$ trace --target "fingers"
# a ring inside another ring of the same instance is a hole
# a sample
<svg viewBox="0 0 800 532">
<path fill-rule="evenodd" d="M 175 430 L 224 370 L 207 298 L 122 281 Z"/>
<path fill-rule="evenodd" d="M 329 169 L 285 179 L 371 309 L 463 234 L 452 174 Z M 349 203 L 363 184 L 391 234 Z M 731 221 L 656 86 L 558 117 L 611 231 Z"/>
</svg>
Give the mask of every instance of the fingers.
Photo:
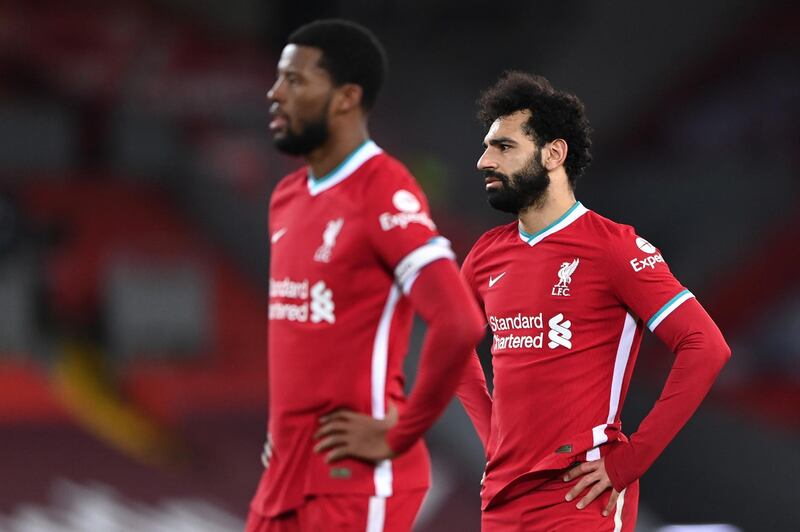
<svg viewBox="0 0 800 532">
<path fill-rule="evenodd" d="M 314 446 L 313 450 L 318 453 L 335 447 L 344 445 L 348 443 L 348 441 L 346 437 L 340 434 L 334 434 L 323 439 Z"/>
<path fill-rule="evenodd" d="M 585 508 L 611 486 L 610 482 L 604 474 L 600 461 L 593 461 L 580 464 L 574 467 L 567 472 L 564 477 L 565 482 L 581 477 L 577 483 L 570 490 L 565 497 L 566 501 L 572 501 L 587 489 L 589 490 L 576 506 L 580 510 Z M 612 489 L 612 495 L 608 503 L 604 509 L 603 515 L 608 515 L 616 504 L 617 494 Z"/>
<path fill-rule="evenodd" d="M 335 448 L 335 449 L 326 455 L 325 459 L 326 463 L 331 463 L 348 457 L 353 456 L 352 452 L 347 445 L 343 445 Z"/>
<path fill-rule="evenodd" d="M 395 424 L 388 419 L 378 420 L 367 415 L 344 409 L 340 409 L 319 418 L 320 426 L 314 434 L 313 439 L 318 440 L 313 450 L 318 453 L 330 451 L 325 457 L 327 464 L 348 457 L 366 460 L 374 460 L 384 457 L 387 453 L 384 449 L 375 450 L 373 446 L 382 442 L 383 434 L 389 429 L 383 425 L 389 420 L 390 426 Z M 387 417 L 397 419 L 397 408 L 390 402 Z M 388 456 L 392 455 L 389 448 Z M 380 437 L 380 441 L 375 440 Z"/>
<path fill-rule="evenodd" d="M 267 468 L 269 467 L 269 463 L 272 456 L 273 441 L 271 436 L 268 432 L 266 443 L 264 444 L 261 456 L 261 461 L 264 467 Z"/>
<path fill-rule="evenodd" d="M 576 507 L 580 510 L 585 508 L 611 486 L 609 482 L 603 478 L 599 473 L 595 472 L 586 475 L 569 491 L 565 498 L 568 502 L 574 499 L 581 493 L 591 485 L 591 488 L 587 494 L 579 501 Z M 612 494 L 608 503 L 604 509 L 603 514 L 605 517 L 610 513 L 616 504 L 618 493 L 612 490 Z"/>
<path fill-rule="evenodd" d="M 603 516 L 607 516 L 614 510 L 619 494 L 616 490 L 612 489 L 611 495 L 608 503 L 605 508 L 603 512 Z"/>
<path fill-rule="evenodd" d="M 314 439 L 319 439 L 323 437 L 331 434 L 345 432 L 347 425 L 344 421 L 329 421 L 324 424 L 316 431 L 314 435 Z"/>
<path fill-rule="evenodd" d="M 342 431 L 342 423 L 331 422 L 319 430 L 315 435 L 316 438 L 323 438 L 313 448 L 314 452 L 319 453 L 332 449 L 325 457 L 326 463 L 334 462 L 350 456 L 354 456 L 351 448 L 352 444 L 348 435 Z"/>
<path fill-rule="evenodd" d="M 569 470 L 566 474 L 563 480 L 566 482 L 578 477 L 578 476 L 586 474 L 596 470 L 598 467 L 597 462 L 593 461 L 591 462 L 585 462 L 578 465 Z"/>
<path fill-rule="evenodd" d="M 588 487 L 592 484 L 596 483 L 599 479 L 599 477 L 593 474 L 589 474 L 582 477 L 578 483 L 569 491 L 565 498 L 568 502 L 574 499 Z"/>
<path fill-rule="evenodd" d="M 324 424 L 334 420 L 338 420 L 343 421 L 351 419 L 356 413 L 349 410 L 344 409 L 340 409 L 328 414 L 324 415 L 319 418 L 319 423 Z"/>
<path fill-rule="evenodd" d="M 398 410 L 394 403 L 389 402 L 389 407 L 384 420 L 388 421 L 390 426 L 394 426 L 397 423 L 399 414 L 398 415 Z"/>
<path fill-rule="evenodd" d="M 580 510 L 586 507 L 599 496 L 609 487 L 602 482 L 597 482 L 585 496 L 580 500 L 576 507 Z"/>
<path fill-rule="evenodd" d="M 272 456 L 272 454 L 271 449 L 265 447 L 261 455 L 261 461 L 264 467 L 267 468 L 269 467 L 269 463 Z"/>
</svg>

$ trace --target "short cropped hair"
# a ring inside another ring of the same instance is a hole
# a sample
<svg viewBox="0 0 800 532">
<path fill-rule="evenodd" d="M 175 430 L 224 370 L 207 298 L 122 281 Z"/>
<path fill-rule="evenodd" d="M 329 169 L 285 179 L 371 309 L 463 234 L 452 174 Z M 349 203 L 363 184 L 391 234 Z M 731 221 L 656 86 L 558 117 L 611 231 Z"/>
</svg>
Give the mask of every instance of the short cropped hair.
<svg viewBox="0 0 800 532">
<path fill-rule="evenodd" d="M 317 48 L 323 51 L 319 66 L 328 72 L 336 86 L 351 83 L 359 85 L 362 89 L 362 108 L 366 111 L 371 110 L 388 71 L 388 62 L 385 50 L 374 34 L 366 28 L 354 22 L 338 19 L 316 20 L 299 28 L 289 36 L 288 43 L 297 45 Z"/>
<path fill-rule="evenodd" d="M 539 146 L 560 138 L 567 142 L 568 150 L 564 166 L 571 186 L 574 190 L 577 180 L 591 163 L 591 129 L 582 102 L 573 94 L 556 90 L 545 77 L 517 71 L 509 71 L 504 73 L 496 83 L 481 94 L 478 100 L 478 118 L 488 127 L 498 118 L 520 111 L 530 110 L 530 117 L 523 126 L 525 133 Z"/>
</svg>

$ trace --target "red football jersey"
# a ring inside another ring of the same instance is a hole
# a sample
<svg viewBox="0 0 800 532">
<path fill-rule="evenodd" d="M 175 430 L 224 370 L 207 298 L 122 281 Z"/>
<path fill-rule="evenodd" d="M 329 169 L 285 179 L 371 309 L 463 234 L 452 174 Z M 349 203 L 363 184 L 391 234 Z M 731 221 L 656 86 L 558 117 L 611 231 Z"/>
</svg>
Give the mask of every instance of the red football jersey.
<svg viewBox="0 0 800 532">
<path fill-rule="evenodd" d="M 268 346 L 269 370 L 269 462 L 251 506 L 256 512 L 270 516 L 300 506 L 307 495 L 323 493 L 357 493 L 390 497 L 393 491 L 426 488 L 429 484 L 429 457 L 421 440 L 394 460 L 386 460 L 377 465 L 349 459 L 326 465 L 323 454 L 314 453 L 312 435 L 319 427 L 319 417 L 341 407 L 383 418 L 390 400 L 402 412 L 405 397 L 402 367 L 414 314 L 406 297 L 421 268 L 439 259 L 455 259 L 448 242 L 439 236 L 429 214 L 426 198 L 406 168 L 368 140 L 328 175 L 317 179 L 304 168 L 282 179 L 271 196 L 269 229 L 271 237 Z"/>
<path fill-rule="evenodd" d="M 577 461 L 595 460 L 605 455 L 611 443 L 626 438 L 621 432 L 620 414 L 645 325 L 654 330 L 670 313 L 692 296 L 671 274 L 660 252 L 628 226 L 612 222 L 577 203 L 557 221 L 536 234 L 526 234 L 516 222 L 489 230 L 476 243 L 464 263 L 462 272 L 482 307 L 493 335 L 492 352 L 494 387 L 491 427 L 487 450 L 487 465 L 481 494 L 485 505 L 513 496 L 517 490 L 530 489 L 550 471 L 565 468 Z"/>
</svg>

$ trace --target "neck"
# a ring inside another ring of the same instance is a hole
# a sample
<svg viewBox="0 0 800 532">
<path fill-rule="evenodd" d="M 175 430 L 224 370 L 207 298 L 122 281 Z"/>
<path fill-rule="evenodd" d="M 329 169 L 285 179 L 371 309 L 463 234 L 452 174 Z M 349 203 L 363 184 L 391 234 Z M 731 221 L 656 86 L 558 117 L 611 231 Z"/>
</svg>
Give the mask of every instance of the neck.
<svg viewBox="0 0 800 532">
<path fill-rule="evenodd" d="M 354 151 L 369 138 L 366 123 L 362 123 L 359 127 L 343 128 L 337 131 L 331 131 L 329 138 L 323 145 L 313 151 L 305 157 L 307 163 L 316 178 L 323 177 L 334 169 L 340 164 Z"/>
<path fill-rule="evenodd" d="M 565 213 L 577 202 L 573 192 L 568 186 L 560 188 L 551 186 L 546 193 L 541 202 L 534 205 L 519 213 L 518 218 L 522 228 L 525 232 L 533 234 L 538 232 L 545 228 L 551 224 Z"/>
</svg>

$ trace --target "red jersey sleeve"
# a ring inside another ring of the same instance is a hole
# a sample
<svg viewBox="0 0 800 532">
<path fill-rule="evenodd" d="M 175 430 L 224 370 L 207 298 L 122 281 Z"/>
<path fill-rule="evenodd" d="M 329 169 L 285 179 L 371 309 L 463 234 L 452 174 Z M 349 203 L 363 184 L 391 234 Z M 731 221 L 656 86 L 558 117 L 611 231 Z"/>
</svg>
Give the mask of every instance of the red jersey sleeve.
<svg viewBox="0 0 800 532">
<path fill-rule="evenodd" d="M 453 396 L 470 351 L 480 339 L 480 315 L 458 274 L 449 241 L 440 236 L 430 214 L 426 198 L 414 178 L 398 163 L 386 174 L 377 177 L 370 183 L 364 202 L 367 234 L 373 248 L 387 268 L 393 272 L 395 282 L 409 299 L 415 311 L 426 321 L 428 328 L 422 349 L 416 382 L 397 424 L 387 435 L 388 445 L 399 454 L 410 447 L 435 420 Z M 419 277 L 420 286 L 411 291 Z M 455 313 L 452 309 L 460 309 L 461 313 Z"/>
<path fill-rule="evenodd" d="M 659 399 L 627 443 L 618 446 L 605 457 L 606 470 L 615 489 L 620 492 L 628 485 L 643 475 L 696 410 L 712 386 L 718 374 L 730 356 L 731 352 L 721 333 L 707 313 L 696 300 L 692 299 L 676 308 L 656 331 L 657 336 L 676 354 L 671 370 Z"/>
<path fill-rule="evenodd" d="M 683 303 L 694 296 L 676 280 L 659 250 L 642 237 L 636 235 L 631 228 L 626 227 L 621 234 L 611 239 L 609 250 L 609 267 L 612 288 L 619 300 L 639 318 L 645 322 L 648 328 L 652 331 L 670 314 Z"/>
<path fill-rule="evenodd" d="M 461 275 L 470 290 L 470 292 L 473 296 L 478 304 L 481 310 L 485 314 L 484 304 L 477 285 L 475 278 L 473 262 L 473 255 L 471 251 L 465 259 L 461 268 Z"/>
<path fill-rule="evenodd" d="M 718 373 L 730 355 L 730 351 L 717 327 L 691 293 L 674 278 L 659 250 L 628 228 L 610 245 L 612 286 L 620 300 L 641 319 L 675 353 L 676 357 L 660 398 L 627 443 L 618 446 L 605 457 L 606 468 L 615 490 L 620 491 L 643 474 L 693 414 L 712 385 Z"/>
<path fill-rule="evenodd" d="M 457 389 L 456 394 L 473 424 L 485 450 L 487 450 L 491 426 L 492 397 L 489 393 L 484 373 L 477 353 L 474 349 L 463 373 Z M 470 253 L 465 260 L 461 270 L 461 275 L 478 305 L 486 324 L 484 306 L 475 281 Z"/>
<path fill-rule="evenodd" d="M 450 261 L 438 261 L 422 271 L 409 297 L 415 310 L 428 325 L 421 353 L 416 382 L 410 395 L 404 411 L 400 413 L 398 424 L 389 432 L 387 440 L 390 448 L 399 453 L 406 449 L 428 429 L 450 401 L 462 377 L 470 352 L 481 339 L 483 331 L 481 314 L 460 277 L 454 263 Z"/>
<path fill-rule="evenodd" d="M 440 236 L 430 214 L 426 198 L 416 181 L 409 175 L 393 175 L 380 182 L 373 183 L 367 195 L 365 209 L 367 233 L 373 247 L 386 266 L 393 271 L 397 284 L 402 288 L 405 295 L 409 294 L 412 286 L 422 268 L 434 261 L 444 258 L 454 260 L 455 256 L 448 240 Z"/>
</svg>

